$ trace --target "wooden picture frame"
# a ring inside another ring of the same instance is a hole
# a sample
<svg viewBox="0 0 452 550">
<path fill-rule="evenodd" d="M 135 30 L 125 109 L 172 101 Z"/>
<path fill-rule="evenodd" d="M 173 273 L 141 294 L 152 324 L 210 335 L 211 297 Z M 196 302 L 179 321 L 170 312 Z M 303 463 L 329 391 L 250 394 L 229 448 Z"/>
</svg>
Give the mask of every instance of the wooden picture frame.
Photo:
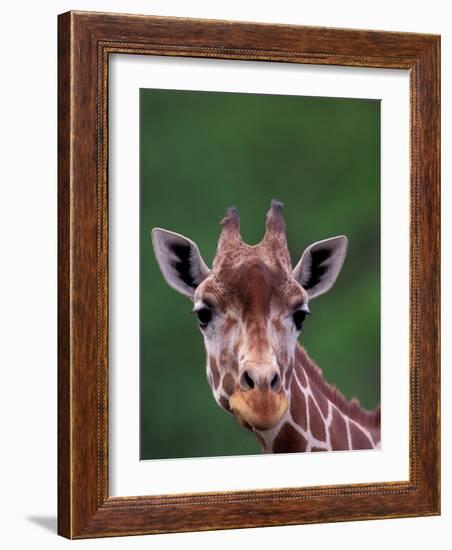
<svg viewBox="0 0 452 550">
<path fill-rule="evenodd" d="M 440 513 L 440 370 L 439 349 L 440 160 L 439 125 L 440 87 L 440 38 L 434 35 L 276 25 L 82 12 L 69 12 L 59 16 L 58 109 L 58 207 L 59 211 L 58 274 L 59 311 L 58 322 L 58 533 L 69 538 L 80 538 L 385 518 L 435 515 Z M 408 69 L 410 76 L 410 179 L 410 441 L 408 481 L 264 490 L 130 497 L 109 497 L 108 481 L 108 100 L 109 54 L 125 54 L 197 57 L 294 63 Z"/>
</svg>

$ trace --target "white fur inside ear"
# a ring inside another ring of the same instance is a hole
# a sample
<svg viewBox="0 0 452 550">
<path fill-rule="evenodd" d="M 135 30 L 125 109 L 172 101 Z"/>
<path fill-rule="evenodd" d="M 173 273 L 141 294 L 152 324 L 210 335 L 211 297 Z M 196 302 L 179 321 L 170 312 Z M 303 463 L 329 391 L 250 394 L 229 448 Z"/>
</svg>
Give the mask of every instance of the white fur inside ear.
<svg viewBox="0 0 452 550">
<path fill-rule="evenodd" d="M 328 291 L 334 284 L 341 270 L 347 252 L 348 240 L 345 236 L 339 236 L 323 240 L 312 244 L 304 251 L 300 260 L 293 271 L 293 276 L 308 293 L 309 298 L 314 298 Z"/>
<path fill-rule="evenodd" d="M 189 239 L 179 234 L 155 227 L 152 231 L 152 242 L 156 258 L 162 273 L 167 283 L 173 288 L 184 295 L 192 298 L 196 289 L 203 280 L 209 275 L 210 271 L 203 260 L 196 244 Z"/>
</svg>

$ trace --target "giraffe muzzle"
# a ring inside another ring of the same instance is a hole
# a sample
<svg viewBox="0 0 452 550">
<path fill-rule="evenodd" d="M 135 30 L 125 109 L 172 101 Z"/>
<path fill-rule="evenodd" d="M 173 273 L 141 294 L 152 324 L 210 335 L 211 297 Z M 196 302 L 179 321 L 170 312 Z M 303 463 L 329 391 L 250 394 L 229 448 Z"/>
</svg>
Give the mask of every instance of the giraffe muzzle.
<svg viewBox="0 0 452 550">
<path fill-rule="evenodd" d="M 277 392 L 267 389 L 257 389 L 247 390 L 237 389 L 231 397 L 229 403 L 233 413 L 239 421 L 255 430 L 267 430 L 276 426 L 288 408 L 288 401 L 286 396 L 283 391 Z"/>
</svg>

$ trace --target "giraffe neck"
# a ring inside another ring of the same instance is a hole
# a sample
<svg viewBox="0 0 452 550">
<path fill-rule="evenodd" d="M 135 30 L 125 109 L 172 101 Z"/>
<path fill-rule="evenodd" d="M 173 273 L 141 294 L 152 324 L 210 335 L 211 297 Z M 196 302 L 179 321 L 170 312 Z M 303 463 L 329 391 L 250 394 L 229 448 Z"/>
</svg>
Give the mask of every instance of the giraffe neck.
<svg viewBox="0 0 452 550">
<path fill-rule="evenodd" d="M 292 373 L 287 382 L 289 386 L 289 408 L 277 426 L 271 430 L 255 433 L 264 451 L 277 453 L 369 449 L 380 448 L 380 410 L 370 411 L 363 409 L 356 400 L 349 401 L 333 387 L 326 383 L 320 370 L 311 360 L 304 349 L 297 344 Z"/>
</svg>

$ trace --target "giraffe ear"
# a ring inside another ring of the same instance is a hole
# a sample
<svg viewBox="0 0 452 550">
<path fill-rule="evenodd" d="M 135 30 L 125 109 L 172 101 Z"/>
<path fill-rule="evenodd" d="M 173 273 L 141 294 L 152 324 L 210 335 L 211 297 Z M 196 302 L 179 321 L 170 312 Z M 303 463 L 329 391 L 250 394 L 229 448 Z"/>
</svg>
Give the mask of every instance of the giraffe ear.
<svg viewBox="0 0 452 550">
<path fill-rule="evenodd" d="M 163 276 L 168 284 L 173 288 L 182 294 L 192 298 L 196 289 L 203 280 L 209 275 L 210 271 L 203 260 L 196 244 L 189 239 L 181 235 L 159 228 L 152 229 L 152 242 L 156 258 Z"/>
<path fill-rule="evenodd" d="M 347 251 L 348 239 L 344 236 L 338 236 L 333 238 L 328 239 L 317 242 L 311 245 L 304 251 L 300 260 L 293 271 L 293 276 L 308 293 L 309 298 L 314 298 L 328 291 L 334 284 L 341 270 Z"/>
</svg>

